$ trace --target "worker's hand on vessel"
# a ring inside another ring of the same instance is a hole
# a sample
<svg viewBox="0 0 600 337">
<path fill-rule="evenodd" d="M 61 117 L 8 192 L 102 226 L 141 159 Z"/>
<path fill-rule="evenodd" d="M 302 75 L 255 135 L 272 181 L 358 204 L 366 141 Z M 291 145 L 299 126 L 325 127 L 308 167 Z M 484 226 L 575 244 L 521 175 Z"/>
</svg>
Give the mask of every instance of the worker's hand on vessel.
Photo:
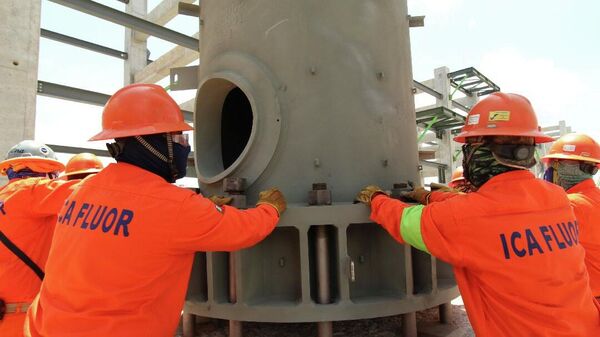
<svg viewBox="0 0 600 337">
<path fill-rule="evenodd" d="M 404 192 L 403 195 L 405 197 L 413 200 L 424 205 L 428 205 L 429 197 L 431 192 L 427 190 L 426 190 L 422 187 L 418 187 L 414 190 L 409 192 Z"/>
<path fill-rule="evenodd" d="M 377 195 L 382 194 L 386 194 L 381 188 L 375 185 L 369 185 L 365 187 L 357 194 L 357 195 L 355 199 L 357 201 L 367 205 L 370 206 L 372 199 Z"/>
<path fill-rule="evenodd" d="M 270 190 L 263 191 L 259 193 L 259 199 L 256 205 L 266 204 L 271 206 L 275 208 L 280 216 L 285 211 L 287 207 L 287 203 L 283 194 L 279 189 L 275 188 L 268 189 Z"/>
<path fill-rule="evenodd" d="M 437 183 L 431 183 L 430 185 L 431 191 L 449 192 L 454 193 L 458 193 L 459 191 L 446 185 Z"/>
<path fill-rule="evenodd" d="M 209 196 L 208 199 L 218 206 L 221 206 L 230 204 L 233 199 L 234 198 L 216 195 L 211 195 L 213 196 Z"/>
</svg>

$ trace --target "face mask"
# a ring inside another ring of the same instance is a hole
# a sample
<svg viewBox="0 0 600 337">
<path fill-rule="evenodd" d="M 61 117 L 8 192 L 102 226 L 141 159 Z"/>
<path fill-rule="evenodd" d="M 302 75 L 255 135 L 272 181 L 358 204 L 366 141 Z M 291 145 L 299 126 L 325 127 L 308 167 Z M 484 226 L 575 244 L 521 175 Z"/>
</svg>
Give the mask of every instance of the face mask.
<svg viewBox="0 0 600 337">
<path fill-rule="evenodd" d="M 173 145 L 173 162 L 177 171 L 176 179 L 180 179 L 186 176 L 188 157 L 191 150 L 191 146 L 184 146 L 175 142 Z"/>
<path fill-rule="evenodd" d="M 170 183 L 175 181 L 174 173 L 167 161 L 168 155 L 167 139 L 164 134 L 154 134 L 137 137 L 131 137 L 119 140 L 117 143 L 109 144 L 109 150 L 117 162 L 125 162 L 137 166 L 160 176 Z"/>
<path fill-rule="evenodd" d="M 480 187 L 493 177 L 506 172 L 517 170 L 516 168 L 503 165 L 496 160 L 492 151 L 486 144 L 479 143 L 463 144 L 463 164 L 464 176 L 467 181 L 476 188 Z"/>
<path fill-rule="evenodd" d="M 572 162 L 561 160 L 553 162 L 545 172 L 544 179 L 560 186 L 567 190 L 587 179 L 591 179 L 593 175 L 585 172 L 581 170 L 581 163 L 577 162 Z"/>
<path fill-rule="evenodd" d="M 35 177 L 48 177 L 48 173 L 35 172 L 27 168 L 22 169 L 17 172 L 13 171 L 13 169 L 12 168 L 8 168 L 6 172 L 9 180 L 15 179 L 19 179 Z"/>
</svg>

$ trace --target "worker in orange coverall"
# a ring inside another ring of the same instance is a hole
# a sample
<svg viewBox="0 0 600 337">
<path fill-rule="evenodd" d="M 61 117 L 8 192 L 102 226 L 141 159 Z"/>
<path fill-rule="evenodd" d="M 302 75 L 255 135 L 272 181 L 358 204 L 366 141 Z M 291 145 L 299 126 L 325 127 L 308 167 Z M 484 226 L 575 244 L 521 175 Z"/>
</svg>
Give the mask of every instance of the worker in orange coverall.
<svg viewBox="0 0 600 337">
<path fill-rule="evenodd" d="M 221 207 L 189 190 L 172 185 L 175 180 L 185 176 L 190 147 L 183 132 L 193 129 L 184 122 L 179 106 L 160 86 L 149 84 L 133 84 L 120 89 L 108 101 L 102 114 L 103 130 L 90 140 L 115 139 L 107 148 L 118 163 L 109 165 L 96 175 L 86 178 L 65 203 L 59 214 L 52 248 L 47 265 L 47 274 L 38 297 L 27 313 L 26 334 L 33 336 L 96 336 L 100 337 L 139 336 L 173 336 L 180 317 L 195 251 L 232 251 L 252 246 L 266 237 L 274 228 L 286 206 L 284 196 L 276 189 L 261 192 L 256 208 L 243 211 L 226 205 Z"/>
<path fill-rule="evenodd" d="M 57 160 L 53 151 L 46 145 L 29 140 L 24 140 L 10 149 L 4 161 L 0 162 L 0 174 L 8 176 L 9 182 L 0 188 L 0 324 L 0 336 L 5 337 L 23 336 L 23 326 L 27 309 L 39 291 L 56 221 L 56 215 L 78 181 L 68 181 L 52 180 L 64 169 L 64 165 Z M 20 259 L 18 254 L 23 254 Z"/>
<path fill-rule="evenodd" d="M 565 192 L 559 187 L 537 178 L 526 169 L 535 165 L 535 144 L 553 141 L 540 131 L 533 108 L 525 97 L 515 94 L 493 93 L 475 105 L 468 114 L 466 124 L 455 140 L 463 143 L 463 164 L 465 177 L 478 191 L 465 194 L 456 193 L 440 201 L 426 196 L 437 192 L 427 192 L 425 196 L 412 195 L 422 201 L 430 200 L 430 204 L 413 206 L 389 197 L 377 187 L 370 186 L 359 192 L 358 200 L 371 206 L 371 219 L 380 224 L 400 243 L 406 243 L 431 254 L 451 264 L 474 332 L 479 337 L 583 337 L 600 336 L 600 308 L 589 287 L 589 278 L 584 261 L 584 249 L 579 243 L 579 228 Z"/>
<path fill-rule="evenodd" d="M 99 173 L 104 167 L 102 162 L 95 154 L 83 152 L 75 155 L 67 162 L 64 174 L 63 174 L 62 178 L 68 180 L 79 179 L 83 179 L 89 175 Z"/>
<path fill-rule="evenodd" d="M 563 136 L 553 144 L 548 154 L 542 158 L 548 167 L 545 173 L 545 179 L 562 187 L 567 193 L 576 217 L 580 231 L 580 242 L 586 252 L 585 260 L 590 279 L 590 283 L 594 296 L 600 297 L 600 190 L 593 181 L 592 176 L 597 173 L 600 162 L 600 145 L 592 138 L 584 134 L 573 133 Z"/>
</svg>

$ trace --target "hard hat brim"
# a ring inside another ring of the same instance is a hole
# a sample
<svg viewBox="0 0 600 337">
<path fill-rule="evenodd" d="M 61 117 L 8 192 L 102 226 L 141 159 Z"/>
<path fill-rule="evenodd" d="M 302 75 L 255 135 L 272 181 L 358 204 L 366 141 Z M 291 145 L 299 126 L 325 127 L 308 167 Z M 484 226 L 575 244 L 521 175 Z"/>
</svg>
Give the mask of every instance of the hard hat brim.
<svg viewBox="0 0 600 337">
<path fill-rule="evenodd" d="M 172 132 L 193 130 L 193 127 L 184 122 L 177 122 L 175 123 L 171 122 L 169 123 L 159 123 L 142 127 L 127 129 L 106 129 L 90 138 L 89 141 L 104 140 L 137 136 Z"/>
<path fill-rule="evenodd" d="M 91 169 L 87 169 L 75 171 L 67 173 L 64 173 L 63 176 L 70 176 L 79 174 L 83 174 L 90 173 L 88 174 L 97 173 L 99 172 L 103 169 L 93 168 L 89 168 Z"/>
<path fill-rule="evenodd" d="M 546 163 L 551 159 L 575 160 L 596 163 L 599 168 L 600 166 L 600 160 L 588 157 L 576 155 L 568 155 L 561 153 L 557 153 L 553 154 L 549 154 L 541 158 Z"/>
<path fill-rule="evenodd" d="M 555 139 L 541 132 L 535 131 L 528 131 L 520 132 L 515 130 L 508 132 L 504 131 L 499 131 L 492 128 L 488 130 L 463 131 L 454 137 L 454 141 L 461 143 L 466 143 L 466 138 L 472 137 L 487 136 L 503 136 L 526 137 L 530 137 L 535 139 L 536 144 L 551 142 L 555 140 Z"/>
<path fill-rule="evenodd" d="M 65 165 L 58 161 L 53 159 L 48 158 L 28 157 L 18 157 L 5 160 L 0 163 L 0 175 L 7 175 L 6 171 L 10 168 L 20 164 L 25 167 L 27 167 L 36 172 L 44 173 L 57 172 L 61 172 L 65 170 Z"/>
</svg>

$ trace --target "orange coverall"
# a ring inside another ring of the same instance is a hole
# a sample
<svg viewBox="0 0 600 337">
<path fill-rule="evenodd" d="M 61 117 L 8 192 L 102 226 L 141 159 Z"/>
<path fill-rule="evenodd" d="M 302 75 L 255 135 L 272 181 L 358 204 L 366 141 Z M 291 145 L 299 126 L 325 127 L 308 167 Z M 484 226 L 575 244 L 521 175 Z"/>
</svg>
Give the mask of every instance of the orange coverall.
<svg viewBox="0 0 600 337">
<path fill-rule="evenodd" d="M 24 252 L 43 270 L 48 256 L 57 215 L 65 200 L 72 191 L 72 187 L 80 181 L 55 181 L 45 178 L 27 178 L 12 180 L 0 189 L 0 230 L 20 249 Z M 0 297 L 8 304 L 22 303 L 26 304 L 32 302 L 40 288 L 41 281 L 33 271 L 4 245 L 0 243 Z M 4 337 L 23 336 L 23 323 L 25 319 L 25 311 L 16 313 L 7 313 L 0 323 L 0 336 Z"/>
<path fill-rule="evenodd" d="M 45 278 L 39 298 L 29 310 L 26 326 L 32 336 L 124 337 L 137 336 L 173 336 L 180 317 L 195 251 L 231 251 L 251 246 L 265 238 L 274 228 L 278 220 L 278 213 L 274 207 L 263 205 L 245 211 L 227 206 L 219 207 L 210 201 L 188 190 L 171 185 L 158 175 L 126 163 L 112 164 L 96 175 L 87 178 L 65 203 L 59 214 Z"/>
<path fill-rule="evenodd" d="M 397 240 L 425 251 L 453 265 L 456 278 L 475 334 L 479 337 L 585 337 L 600 336 L 600 308 L 591 291 L 584 261 L 585 249 L 578 243 L 579 229 L 565 192 L 560 187 L 535 178 L 529 171 L 520 170 L 504 173 L 492 178 L 476 192 L 454 196 L 444 201 L 433 202 L 426 206 L 411 206 L 383 195 L 376 196 L 372 201 L 371 219 L 380 224 Z"/>
<path fill-rule="evenodd" d="M 590 276 L 590 283 L 594 296 L 600 297 L 600 189 L 597 187 L 592 179 L 588 179 L 568 189 L 567 193 L 579 225 L 580 231 L 580 243 L 584 248 L 586 253 L 585 258 L 586 267 Z"/>
</svg>

